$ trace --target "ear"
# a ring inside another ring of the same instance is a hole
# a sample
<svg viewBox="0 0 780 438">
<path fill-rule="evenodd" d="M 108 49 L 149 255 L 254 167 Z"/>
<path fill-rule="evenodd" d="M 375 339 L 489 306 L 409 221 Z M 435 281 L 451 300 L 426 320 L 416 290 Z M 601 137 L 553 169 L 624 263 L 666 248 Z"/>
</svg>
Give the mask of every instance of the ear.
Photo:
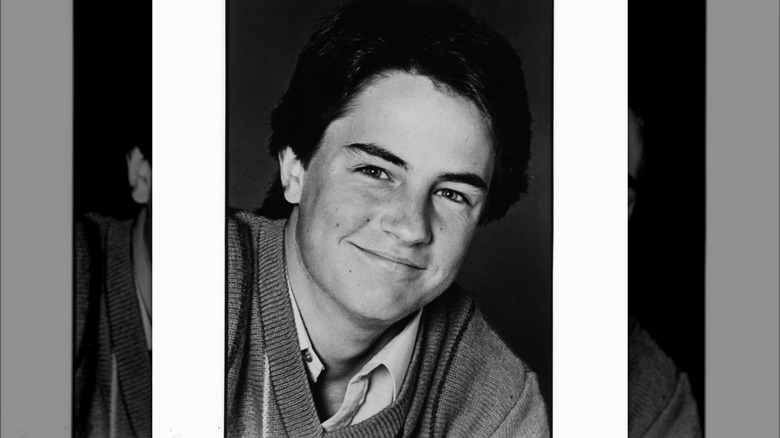
<svg viewBox="0 0 780 438">
<path fill-rule="evenodd" d="M 284 195 L 286 200 L 292 204 L 297 204 L 300 202 L 305 172 L 304 166 L 289 146 L 280 152 L 278 157 L 280 164 L 280 170 L 281 182 L 284 189 Z"/>
<path fill-rule="evenodd" d="M 151 193 L 151 166 L 138 147 L 134 147 L 131 151 L 127 153 L 126 158 L 128 169 L 128 181 L 132 191 L 132 196 L 134 201 L 139 204 L 148 204 Z"/>
</svg>

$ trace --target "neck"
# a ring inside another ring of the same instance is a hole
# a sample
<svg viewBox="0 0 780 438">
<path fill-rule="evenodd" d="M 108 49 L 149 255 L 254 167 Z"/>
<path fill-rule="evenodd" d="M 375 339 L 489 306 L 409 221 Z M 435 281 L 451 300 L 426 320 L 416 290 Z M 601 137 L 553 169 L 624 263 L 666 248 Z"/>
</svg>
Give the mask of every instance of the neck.
<svg viewBox="0 0 780 438">
<path fill-rule="evenodd" d="M 295 234 L 297 222 L 297 208 L 288 220 L 285 231 L 285 256 L 289 278 L 294 296 L 311 341 L 326 370 L 320 377 L 325 383 L 338 381 L 346 383 L 377 352 L 387 344 L 402 328 L 406 318 L 396 323 L 380 323 L 373 321 L 369 322 L 355 316 L 333 299 L 332 295 L 325 291 L 311 278 L 303 262 Z"/>
</svg>

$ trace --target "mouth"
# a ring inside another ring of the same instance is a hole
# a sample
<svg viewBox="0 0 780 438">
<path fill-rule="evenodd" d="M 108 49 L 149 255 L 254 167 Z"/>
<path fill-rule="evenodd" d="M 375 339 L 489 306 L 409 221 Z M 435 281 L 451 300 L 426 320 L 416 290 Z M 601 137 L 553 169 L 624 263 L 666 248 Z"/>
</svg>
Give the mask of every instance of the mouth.
<svg viewBox="0 0 780 438">
<path fill-rule="evenodd" d="M 371 249 L 364 248 L 353 243 L 352 244 L 353 246 L 366 255 L 373 259 L 391 267 L 392 268 L 404 268 L 419 271 L 425 270 L 425 267 L 420 263 L 404 257 L 395 256 L 384 252 Z"/>
</svg>

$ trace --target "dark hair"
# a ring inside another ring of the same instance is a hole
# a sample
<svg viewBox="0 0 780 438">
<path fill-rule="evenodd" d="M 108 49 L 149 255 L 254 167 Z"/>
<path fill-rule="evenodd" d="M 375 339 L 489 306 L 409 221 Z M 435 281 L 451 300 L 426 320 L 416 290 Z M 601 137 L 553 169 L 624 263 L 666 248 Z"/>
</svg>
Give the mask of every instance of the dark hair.
<svg viewBox="0 0 780 438">
<path fill-rule="evenodd" d="M 147 118 L 137 117 L 132 120 L 132 125 L 124 128 L 126 134 L 123 144 L 123 155 L 137 147 L 151 166 L 152 159 L 152 140 L 151 117 L 149 112 L 141 114 Z"/>
<path fill-rule="evenodd" d="M 380 74 L 391 71 L 401 71 L 425 76 L 474 102 L 488 120 L 496 162 L 482 223 L 501 218 L 527 188 L 527 167 L 530 151 L 530 117 L 521 61 L 508 42 L 486 24 L 460 8 L 446 2 L 384 1 L 359 0 L 336 8 L 316 29 L 300 55 L 288 89 L 272 112 L 269 152 L 274 157 L 289 146 L 306 168 L 309 164 L 328 126 L 348 111 L 351 102 L 361 90 Z M 259 212 L 273 218 L 288 217 L 293 208 L 284 198 L 280 180 L 276 177 Z"/>
</svg>

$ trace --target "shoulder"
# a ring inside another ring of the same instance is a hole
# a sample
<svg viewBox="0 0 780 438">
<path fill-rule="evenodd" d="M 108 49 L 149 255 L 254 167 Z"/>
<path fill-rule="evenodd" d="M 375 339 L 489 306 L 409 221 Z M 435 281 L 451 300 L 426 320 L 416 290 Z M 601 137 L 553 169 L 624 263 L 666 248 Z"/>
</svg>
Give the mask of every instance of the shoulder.
<svg viewBox="0 0 780 438">
<path fill-rule="evenodd" d="M 252 212 L 239 210 L 231 210 L 228 215 L 227 221 L 228 297 L 228 339 L 231 353 L 241 341 L 247 321 L 251 316 L 250 307 L 251 303 L 271 273 L 276 274 L 283 269 L 283 236 L 285 220 L 272 220 Z"/>
<path fill-rule="evenodd" d="M 461 330 L 455 336 L 459 338 L 453 345 L 452 357 L 446 379 L 448 388 L 443 391 L 442 400 L 460 404 L 450 426 L 455 435 L 474 436 L 487 433 L 491 436 L 547 436 L 547 418 L 543 400 L 539 391 L 536 375 L 507 345 L 490 326 L 472 298 L 468 297 L 456 284 L 450 291 L 450 300 L 457 300 L 449 308 L 468 308 L 467 315 Z M 459 320 L 455 316 L 452 321 Z"/>
<path fill-rule="evenodd" d="M 97 257 L 95 255 L 106 251 L 108 247 L 107 240 L 110 232 L 112 234 L 130 235 L 132 229 L 133 219 L 120 219 L 95 213 L 85 213 L 76 217 L 74 225 L 74 244 L 77 266 L 81 258 Z"/>
<path fill-rule="evenodd" d="M 238 290 L 243 277 L 251 272 L 255 266 L 252 260 L 256 260 L 260 251 L 265 251 L 275 247 L 274 240 L 281 240 L 283 236 L 284 221 L 276 221 L 268 219 L 253 212 L 238 210 L 232 210 L 228 213 L 227 222 L 227 248 L 229 293 Z"/>
<path fill-rule="evenodd" d="M 454 346 L 453 359 L 458 364 L 471 369 L 480 370 L 478 378 L 488 381 L 500 381 L 504 383 L 511 383 L 511 387 L 523 387 L 526 379 L 531 371 L 527 366 L 507 345 L 489 324 L 473 298 L 467 295 L 459 285 L 455 284 L 447 292 L 447 310 L 451 327 L 458 339 Z"/>
<path fill-rule="evenodd" d="M 236 209 L 229 209 L 228 214 L 228 221 L 229 225 L 239 227 L 245 226 L 257 230 L 265 228 L 272 228 L 281 224 L 282 226 L 287 220 L 274 219 L 270 219 L 259 214 L 257 210 L 253 211 Z"/>
<path fill-rule="evenodd" d="M 680 371 L 672 360 L 666 355 L 652 338 L 639 325 L 632 317 L 629 321 L 628 382 L 628 403 L 629 437 L 676 436 L 696 437 L 701 435 L 697 409 L 686 374 Z"/>
<path fill-rule="evenodd" d="M 78 216 L 75 220 L 73 232 L 74 242 L 74 257 L 76 288 L 77 293 L 85 290 L 92 277 L 99 276 L 106 259 L 109 247 L 108 242 L 109 235 L 117 232 L 129 235 L 132 225 L 132 220 L 122 220 L 94 213 L 88 213 Z"/>
<path fill-rule="evenodd" d="M 262 224 L 264 222 L 269 222 L 271 221 L 253 211 L 236 209 L 229 209 L 227 216 L 229 226 L 236 227 L 242 225 Z"/>
<path fill-rule="evenodd" d="M 76 217 L 74 227 L 75 239 L 76 245 L 80 244 L 89 245 L 90 247 L 101 246 L 101 241 L 105 236 L 109 229 L 115 228 L 128 227 L 132 227 L 132 221 L 121 220 L 96 213 L 85 213 Z"/>
<path fill-rule="evenodd" d="M 258 241 L 263 242 L 267 240 L 274 240 L 282 238 L 283 231 L 286 220 L 272 220 L 260 215 L 255 212 L 243 210 L 229 210 L 227 220 L 227 228 L 229 256 L 241 256 L 233 253 L 243 247 L 246 252 L 252 242 Z"/>
<path fill-rule="evenodd" d="M 76 226 L 79 227 L 89 226 L 96 227 L 102 230 L 107 230 L 111 228 L 132 228 L 133 219 L 123 219 L 92 212 L 87 212 L 77 217 L 76 222 Z"/>
<path fill-rule="evenodd" d="M 272 220 L 249 211 L 237 210 L 230 210 L 227 218 L 228 274 L 231 279 L 252 269 L 252 260 L 257 259 L 260 253 L 269 253 L 273 256 L 281 255 L 283 239 L 285 220 Z"/>
</svg>

